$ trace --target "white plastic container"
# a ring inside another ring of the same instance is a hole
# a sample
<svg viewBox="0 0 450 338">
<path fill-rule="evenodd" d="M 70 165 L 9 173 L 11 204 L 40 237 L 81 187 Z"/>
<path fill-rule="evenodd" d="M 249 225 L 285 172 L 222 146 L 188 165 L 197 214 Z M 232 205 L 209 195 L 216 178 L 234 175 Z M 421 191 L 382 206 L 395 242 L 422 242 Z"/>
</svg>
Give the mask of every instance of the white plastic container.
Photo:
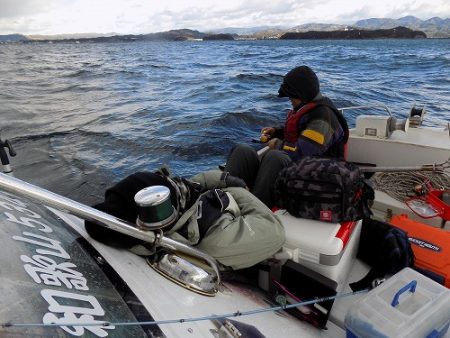
<svg viewBox="0 0 450 338">
<path fill-rule="evenodd" d="M 403 338 L 436 338 L 443 337 L 447 332 L 450 322 L 450 290 L 419 273 L 409 268 L 405 268 L 382 284 L 357 301 L 350 309 L 345 318 L 345 325 L 348 338 L 378 338 L 382 337 Z"/>
<path fill-rule="evenodd" d="M 275 214 L 279 217 L 285 229 L 286 239 L 283 249 L 289 256 L 291 260 L 319 273 L 320 274 L 337 282 L 339 286 L 343 285 L 356 258 L 361 228 L 361 221 L 354 222 L 338 223 L 331 223 L 308 219 L 294 217 L 284 210 L 278 210 Z"/>
</svg>

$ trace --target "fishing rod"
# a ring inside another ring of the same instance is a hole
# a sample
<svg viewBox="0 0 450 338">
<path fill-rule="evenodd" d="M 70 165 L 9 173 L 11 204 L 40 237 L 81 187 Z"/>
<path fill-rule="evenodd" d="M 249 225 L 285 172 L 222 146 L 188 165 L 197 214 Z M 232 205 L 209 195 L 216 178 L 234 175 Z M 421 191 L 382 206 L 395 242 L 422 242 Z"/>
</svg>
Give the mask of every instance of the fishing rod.
<svg viewBox="0 0 450 338">
<path fill-rule="evenodd" d="M 247 316 L 255 315 L 268 312 L 276 312 L 304 306 L 316 304 L 332 300 L 354 296 L 366 293 L 370 290 L 368 289 L 363 289 L 363 290 L 348 292 L 337 293 L 336 295 L 323 297 L 289 304 L 284 302 L 277 306 L 264 307 L 242 311 L 238 310 L 235 312 L 216 315 L 217 314 L 195 317 L 180 318 L 146 321 L 124 322 L 93 322 L 89 321 L 83 322 L 69 322 L 47 323 L 16 323 L 14 322 L 0 323 L 1 327 L 15 327 L 19 328 L 42 327 L 50 328 L 63 326 L 70 327 L 82 326 L 84 327 L 101 325 L 105 327 L 120 326 L 133 326 L 154 325 L 175 324 L 191 322 L 196 322 Z"/>
<path fill-rule="evenodd" d="M 223 136 L 205 135 L 187 134 L 183 134 L 179 136 L 183 136 L 194 137 L 205 138 L 218 139 L 232 141 L 236 141 L 236 137 L 227 136 Z M 262 143 L 259 139 L 253 138 L 249 141 L 252 143 Z"/>
</svg>

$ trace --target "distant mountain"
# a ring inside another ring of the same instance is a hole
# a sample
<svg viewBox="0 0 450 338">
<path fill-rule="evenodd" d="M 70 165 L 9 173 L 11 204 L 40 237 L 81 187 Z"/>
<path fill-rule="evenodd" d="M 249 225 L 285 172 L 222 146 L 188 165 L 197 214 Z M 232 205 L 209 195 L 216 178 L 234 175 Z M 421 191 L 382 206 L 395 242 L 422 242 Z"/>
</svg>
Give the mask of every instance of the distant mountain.
<svg viewBox="0 0 450 338">
<path fill-rule="evenodd" d="M 406 26 L 419 26 L 422 22 L 422 20 L 416 17 L 412 16 L 406 16 L 395 20 L 398 21 L 401 25 Z"/>
<path fill-rule="evenodd" d="M 196 30 L 184 29 L 179 29 L 177 30 L 172 30 L 164 32 L 153 33 L 142 35 L 135 35 L 138 39 L 143 40 L 156 40 L 177 41 L 203 39 L 203 37 L 208 35 L 208 34 L 200 32 Z"/>
<path fill-rule="evenodd" d="M 367 29 L 388 29 L 393 28 L 399 26 L 404 26 L 411 29 L 424 31 L 428 37 L 432 37 L 436 38 L 441 37 L 450 37 L 450 18 L 443 19 L 436 17 L 431 18 L 427 20 L 422 20 L 416 17 L 412 16 L 407 16 L 397 19 L 372 18 L 358 21 L 354 24 L 355 27 Z"/>
<path fill-rule="evenodd" d="M 397 19 L 385 18 L 381 19 L 377 18 L 372 18 L 358 21 L 351 25 L 334 24 L 314 23 L 309 23 L 296 26 L 289 28 L 289 29 L 277 27 L 267 27 L 258 32 L 257 27 L 251 28 L 246 28 L 247 32 L 245 37 L 264 38 L 272 37 L 277 38 L 281 37 L 284 33 L 291 32 L 325 32 L 356 29 L 368 29 L 372 30 L 383 29 L 392 29 L 400 26 L 408 28 L 415 31 L 423 31 L 428 37 L 435 38 L 450 38 L 450 18 L 442 19 L 438 17 L 431 18 L 427 20 L 422 20 L 413 16 L 407 16 Z"/>
<path fill-rule="evenodd" d="M 414 31 L 405 27 L 399 26 L 391 29 L 377 29 L 373 30 L 361 29 L 351 29 L 328 31 L 318 31 L 296 32 L 287 32 L 279 38 L 283 40 L 304 39 L 407 39 L 426 38 L 426 34 L 420 31 Z"/>
<path fill-rule="evenodd" d="M 406 16 L 398 19 L 384 18 L 386 19 L 372 18 L 358 21 L 352 25 L 313 23 L 304 24 L 288 28 L 280 26 L 263 26 L 243 28 L 227 28 L 219 29 L 209 32 L 220 33 L 237 34 L 241 37 L 236 38 L 257 39 L 275 39 L 279 38 L 284 34 L 288 32 L 320 32 L 342 31 L 354 29 L 368 29 L 372 30 L 383 29 L 392 29 L 400 26 L 408 28 L 414 31 L 423 31 L 428 37 L 435 38 L 450 38 L 450 19 L 442 19 L 438 17 L 431 18 L 427 20 L 422 20 L 413 16 Z"/>
<path fill-rule="evenodd" d="M 204 36 L 203 39 L 204 41 L 225 40 L 234 40 L 234 38 L 232 34 L 223 34 L 219 33 L 221 34 L 213 34 Z"/>
<path fill-rule="evenodd" d="M 180 29 L 178 30 L 174 30 L 162 32 L 135 35 L 131 34 L 123 35 L 97 35 L 89 36 L 92 34 L 88 34 L 89 37 L 81 37 L 84 35 L 70 35 L 66 38 L 59 36 L 55 40 L 52 35 L 46 39 L 43 39 L 44 36 L 40 36 L 40 38 L 36 40 L 29 40 L 34 41 L 46 42 L 51 41 L 56 43 L 61 42 L 125 42 L 140 41 L 144 40 L 155 41 L 176 41 L 195 40 L 202 39 L 210 34 L 203 33 L 195 30 L 185 29 Z"/>
<path fill-rule="evenodd" d="M 321 39 L 324 34 L 315 34 L 318 32 L 344 32 L 356 30 L 369 30 L 392 29 L 398 27 L 405 27 L 415 31 L 424 32 L 427 37 L 436 38 L 450 38 L 450 18 L 442 19 L 438 17 L 434 17 L 427 20 L 422 20 L 413 16 L 406 16 L 398 19 L 384 18 L 372 18 L 358 21 L 352 25 L 313 23 L 304 24 L 288 28 L 281 26 L 261 26 L 242 28 L 229 27 L 221 29 L 211 30 L 204 33 L 196 30 L 184 29 L 180 29 L 154 33 L 137 35 L 131 34 L 123 35 L 112 33 L 106 34 L 86 33 L 80 34 L 38 35 L 33 35 L 27 36 L 19 34 L 0 35 L 0 43 L 11 42 L 28 42 L 32 41 L 55 42 L 103 42 L 136 41 L 144 40 L 155 41 L 174 41 L 199 40 L 230 39 L 230 35 L 233 39 L 278 39 L 286 33 L 302 33 L 311 32 L 310 36 L 314 35 Z M 340 35 L 348 36 L 352 36 L 353 33 L 335 33 L 334 37 Z M 362 31 L 363 36 L 367 35 Z"/>
<path fill-rule="evenodd" d="M 91 38 L 104 37 L 108 37 L 116 35 L 120 35 L 116 33 L 108 33 L 104 34 L 96 33 L 76 33 L 74 34 L 67 34 L 45 35 L 30 35 L 26 36 L 30 39 L 35 40 L 59 40 L 76 39 Z"/>
<path fill-rule="evenodd" d="M 228 27 L 219 29 L 209 30 L 206 32 L 213 34 L 229 34 L 246 35 L 250 35 L 256 33 L 267 31 L 271 31 L 275 30 L 286 31 L 288 27 L 286 26 L 257 26 L 253 27 L 243 28 L 232 27 Z"/>
<path fill-rule="evenodd" d="M 290 28 L 289 31 L 292 32 L 298 32 L 317 31 L 328 31 L 343 30 L 347 27 L 346 25 L 336 24 L 332 24 L 312 23 L 307 23 L 309 24 L 304 24 Z"/>
<path fill-rule="evenodd" d="M 6 35 L 0 35 L 0 42 L 14 42 L 25 41 L 29 40 L 26 36 L 19 34 L 10 34 Z"/>
</svg>

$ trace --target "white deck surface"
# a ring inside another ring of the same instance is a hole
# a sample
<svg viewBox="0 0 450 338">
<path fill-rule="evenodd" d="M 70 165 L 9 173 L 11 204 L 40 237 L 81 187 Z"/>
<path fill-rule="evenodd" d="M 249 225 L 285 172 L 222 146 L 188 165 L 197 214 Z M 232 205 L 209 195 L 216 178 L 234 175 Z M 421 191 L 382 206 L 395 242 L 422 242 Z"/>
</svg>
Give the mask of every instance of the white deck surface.
<svg viewBox="0 0 450 338">
<path fill-rule="evenodd" d="M 50 209 L 89 241 L 119 274 L 144 305 L 155 320 L 162 320 L 199 317 L 233 313 L 239 310 L 241 312 L 270 307 L 264 300 L 265 295 L 258 290 L 253 290 L 237 284 L 225 283 L 225 288 L 214 297 L 202 296 L 181 287 L 163 277 L 151 268 L 144 259 L 126 250 L 120 250 L 102 244 L 90 238 L 84 229 L 83 222 L 78 218 L 53 209 Z M 364 295 L 359 294 L 335 300 L 327 325 L 328 330 L 320 330 L 289 315 L 270 312 L 247 316 L 229 318 L 255 326 L 266 338 L 317 337 L 328 337 L 341 338 L 345 337 L 344 319 L 348 310 L 356 300 Z M 168 338 L 176 337 L 209 338 L 214 337 L 210 330 L 217 328 L 210 320 L 206 321 L 160 325 L 161 329 Z M 346 283 L 340 287 L 342 293 L 352 292 L 347 283 L 358 281 L 368 272 L 368 266 L 357 259 L 352 267 Z M 450 338 L 450 330 L 444 337 Z"/>
<path fill-rule="evenodd" d="M 214 314 L 218 315 L 253 310 L 270 306 L 264 301 L 264 295 L 257 290 L 253 291 L 235 284 L 225 283 L 226 289 L 220 292 L 214 297 L 202 296 L 181 287 L 163 277 L 152 269 L 143 258 L 125 250 L 119 250 L 99 243 L 90 238 L 85 231 L 82 221 L 73 216 L 51 209 L 54 212 L 88 240 L 119 274 L 138 297 L 155 320 L 198 317 Z M 267 338 L 292 337 L 345 337 L 345 331 L 340 327 L 329 321 L 327 324 L 328 330 L 319 330 L 308 324 L 288 315 L 282 315 L 270 312 L 255 315 L 238 317 L 232 319 L 253 325 L 261 331 Z M 214 337 L 210 331 L 216 327 L 210 320 L 191 323 L 161 325 L 160 327 L 167 337 Z"/>
</svg>

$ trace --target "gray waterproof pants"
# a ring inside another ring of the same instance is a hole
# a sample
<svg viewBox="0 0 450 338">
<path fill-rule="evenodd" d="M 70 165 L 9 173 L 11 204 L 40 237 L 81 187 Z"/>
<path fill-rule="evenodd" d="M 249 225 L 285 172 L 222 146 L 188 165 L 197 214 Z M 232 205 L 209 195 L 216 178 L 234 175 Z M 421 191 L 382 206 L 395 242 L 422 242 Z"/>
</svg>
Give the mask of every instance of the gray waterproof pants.
<svg viewBox="0 0 450 338">
<path fill-rule="evenodd" d="M 278 150 L 268 150 L 260 159 L 255 149 L 247 145 L 236 145 L 229 154 L 225 168 L 231 175 L 241 178 L 245 181 L 251 192 L 270 208 L 274 207 L 273 192 L 274 184 L 279 172 L 291 163 L 291 159 L 285 152 Z"/>
</svg>

